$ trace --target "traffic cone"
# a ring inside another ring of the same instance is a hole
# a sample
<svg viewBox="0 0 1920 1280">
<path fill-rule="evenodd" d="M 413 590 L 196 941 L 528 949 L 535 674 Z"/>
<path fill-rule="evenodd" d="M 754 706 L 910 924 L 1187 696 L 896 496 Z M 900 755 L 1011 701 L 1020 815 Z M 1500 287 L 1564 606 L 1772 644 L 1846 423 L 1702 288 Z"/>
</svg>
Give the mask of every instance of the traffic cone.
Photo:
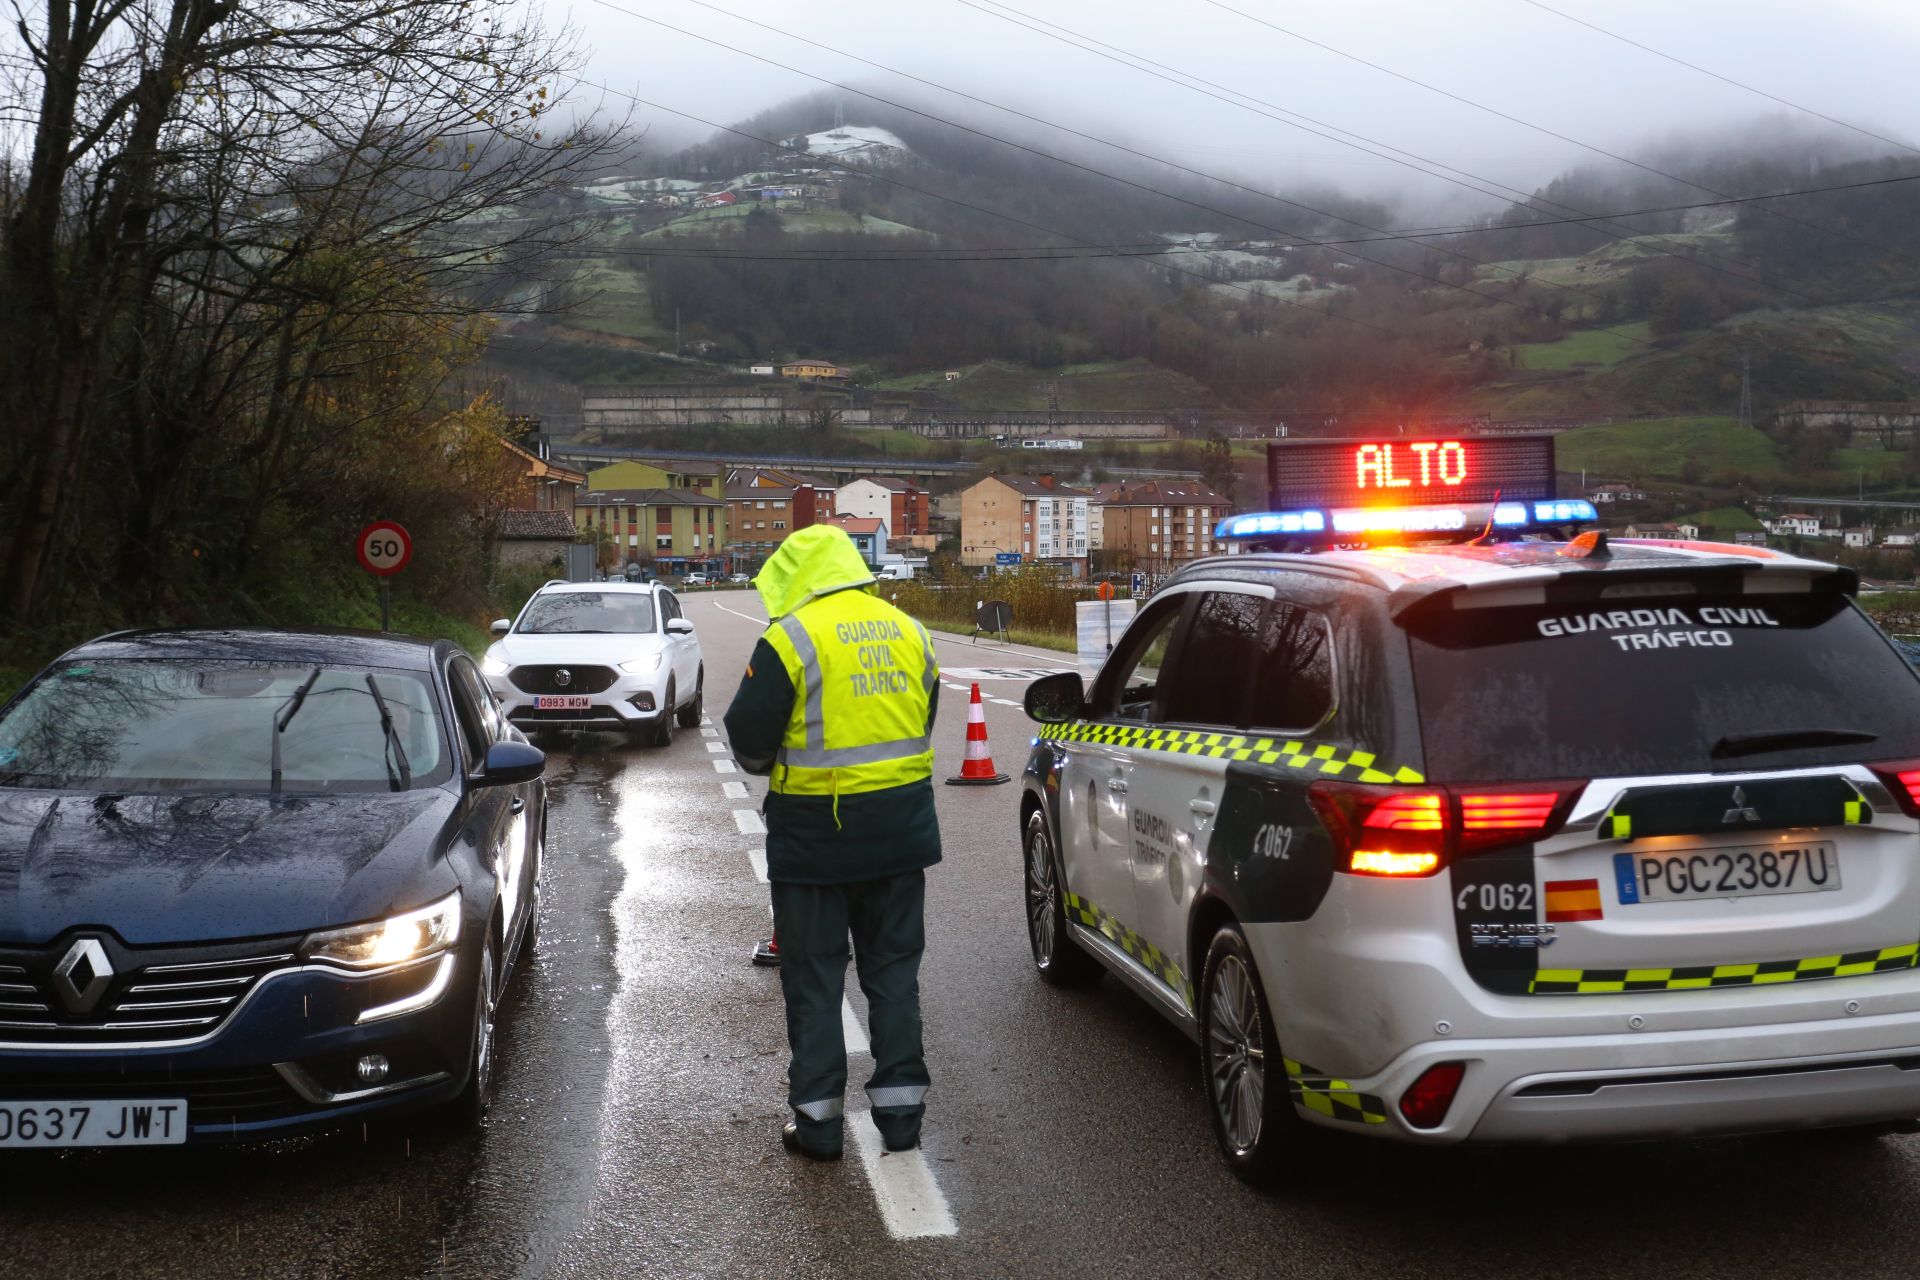
<svg viewBox="0 0 1920 1280">
<path fill-rule="evenodd" d="M 966 755 L 960 773 L 946 780 L 946 785 L 990 785 L 1010 782 L 1010 776 L 997 772 L 991 758 L 979 684 L 975 682 L 971 687 L 966 738 Z"/>
<path fill-rule="evenodd" d="M 752 962 L 756 967 L 780 967 L 781 961 L 776 934 L 770 938 L 755 945 Z"/>
</svg>

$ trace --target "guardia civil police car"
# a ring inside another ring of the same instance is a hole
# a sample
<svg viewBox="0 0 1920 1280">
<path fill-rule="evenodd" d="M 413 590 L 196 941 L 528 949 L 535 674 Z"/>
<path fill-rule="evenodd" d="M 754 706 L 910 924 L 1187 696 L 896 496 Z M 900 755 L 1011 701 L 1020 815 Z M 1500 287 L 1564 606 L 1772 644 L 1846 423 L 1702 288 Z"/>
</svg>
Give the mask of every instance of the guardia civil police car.
<svg viewBox="0 0 1920 1280">
<path fill-rule="evenodd" d="M 1554 498 L 1550 440 L 1288 443 L 1269 458 L 1277 510 L 1222 523 L 1252 548 L 1189 565 L 1144 605 L 1087 693 L 1072 672 L 1030 685 L 1026 709 L 1043 724 L 1024 772 L 1021 817 L 1031 951 L 1041 977 L 1063 985 L 1112 972 L 1196 1039 L 1220 1149 L 1242 1177 L 1272 1172 L 1300 1123 L 1424 1143 L 1621 1139 L 1907 1122 L 1920 1102 L 1920 680 L 1854 603 L 1849 570 L 1754 547 L 1574 536 L 1592 507 Z"/>
</svg>

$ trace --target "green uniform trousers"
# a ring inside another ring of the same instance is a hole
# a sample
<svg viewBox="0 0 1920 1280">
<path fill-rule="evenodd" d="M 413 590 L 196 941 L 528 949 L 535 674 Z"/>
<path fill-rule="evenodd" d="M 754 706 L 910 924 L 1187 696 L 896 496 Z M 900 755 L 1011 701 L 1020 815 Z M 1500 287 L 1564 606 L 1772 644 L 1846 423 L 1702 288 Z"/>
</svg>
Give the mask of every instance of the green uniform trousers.
<svg viewBox="0 0 1920 1280">
<path fill-rule="evenodd" d="M 869 1006 L 874 1071 L 866 1086 L 875 1124 L 889 1149 L 903 1149 L 918 1141 L 929 1079 L 923 1056 L 917 975 L 924 947 L 924 872 L 918 871 L 848 885 L 821 885 L 774 882 L 771 887 L 790 1051 L 789 1096 L 803 1144 L 811 1151 L 827 1155 L 842 1150 L 847 1061 L 841 1014 L 850 935 L 858 977 Z"/>
</svg>

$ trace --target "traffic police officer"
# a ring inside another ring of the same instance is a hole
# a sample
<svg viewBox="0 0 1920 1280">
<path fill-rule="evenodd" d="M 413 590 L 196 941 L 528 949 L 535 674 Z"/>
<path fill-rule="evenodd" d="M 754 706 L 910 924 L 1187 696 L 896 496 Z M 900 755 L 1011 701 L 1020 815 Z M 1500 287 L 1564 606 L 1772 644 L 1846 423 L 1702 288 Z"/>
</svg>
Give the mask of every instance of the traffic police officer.
<svg viewBox="0 0 1920 1280">
<path fill-rule="evenodd" d="M 941 859 L 933 790 L 931 735 L 939 671 L 924 627 L 872 593 L 873 575 L 844 529 L 816 524 L 789 535 L 753 581 L 771 618 L 724 720 L 735 756 L 747 771 L 769 777 L 767 855 L 790 1046 L 789 1101 L 795 1115 L 782 1132 L 787 1149 L 820 1160 L 841 1156 L 847 1064 L 841 1016 L 850 934 L 860 984 L 869 1002 L 874 1071 L 866 1087 L 874 1121 L 888 1150 L 907 1150 L 918 1143 L 929 1079 L 923 1058 L 917 976 L 923 947 L 924 869 Z"/>
</svg>

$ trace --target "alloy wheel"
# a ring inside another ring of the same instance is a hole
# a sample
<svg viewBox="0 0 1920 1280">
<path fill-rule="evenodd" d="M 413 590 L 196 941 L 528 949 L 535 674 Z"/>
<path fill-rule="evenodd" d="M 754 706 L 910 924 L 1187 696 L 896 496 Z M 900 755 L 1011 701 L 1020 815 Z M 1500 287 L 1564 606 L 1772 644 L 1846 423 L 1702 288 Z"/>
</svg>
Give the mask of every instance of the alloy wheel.
<svg viewBox="0 0 1920 1280">
<path fill-rule="evenodd" d="M 1259 1144 L 1265 1091 L 1264 1032 L 1251 976 L 1240 956 L 1230 954 L 1221 959 L 1212 976 L 1207 1013 L 1207 1051 L 1213 1099 L 1225 1137 L 1237 1154 L 1249 1153 Z"/>
<path fill-rule="evenodd" d="M 1029 831 L 1026 873 L 1026 893 L 1030 941 L 1036 963 L 1043 969 L 1052 964 L 1057 943 L 1055 910 L 1056 890 L 1051 852 L 1043 827 L 1036 822 Z"/>
</svg>

